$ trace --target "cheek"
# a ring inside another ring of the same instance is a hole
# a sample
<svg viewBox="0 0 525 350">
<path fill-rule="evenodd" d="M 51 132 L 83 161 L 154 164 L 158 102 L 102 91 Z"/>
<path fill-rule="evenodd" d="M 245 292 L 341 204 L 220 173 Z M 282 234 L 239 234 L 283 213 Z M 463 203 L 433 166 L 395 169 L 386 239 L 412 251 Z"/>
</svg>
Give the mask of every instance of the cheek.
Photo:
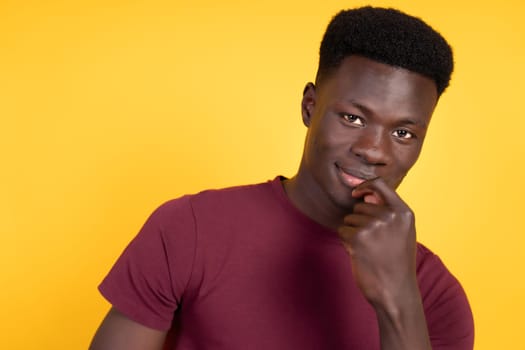
<svg viewBox="0 0 525 350">
<path fill-rule="evenodd" d="M 312 145 L 318 153 L 334 153 L 339 151 L 345 149 L 345 145 L 348 144 L 348 135 L 345 135 L 345 132 L 338 125 L 334 125 L 334 123 L 325 123 L 324 125 L 320 125 L 314 134 L 312 134 Z"/>
<path fill-rule="evenodd" d="M 407 155 L 407 156 L 397 160 L 399 161 L 397 162 L 398 166 L 398 171 L 404 173 L 408 172 L 412 167 L 415 163 L 416 158 L 412 155 Z"/>
<path fill-rule="evenodd" d="M 338 139 L 330 136 L 331 135 L 315 135 L 317 136 L 312 138 L 310 152 L 314 162 L 320 165 L 322 164 L 326 165 L 330 163 L 334 163 L 337 159 L 341 158 L 341 155 L 344 151 L 344 145 L 338 143 Z"/>
<path fill-rule="evenodd" d="M 416 162 L 418 158 L 420 151 L 420 147 L 416 148 L 418 149 L 413 149 L 409 150 L 405 149 L 398 150 L 394 150 L 394 153 L 396 156 L 394 160 L 394 164 L 396 165 L 396 169 L 397 177 L 399 177 L 399 183 L 403 179 L 406 174 L 413 166 Z"/>
<path fill-rule="evenodd" d="M 317 134 L 312 135 L 308 138 L 307 145 L 307 157 L 308 163 L 310 163 L 314 168 L 318 168 L 318 165 L 323 162 L 326 157 L 326 152 L 327 148 L 325 140 Z"/>
</svg>

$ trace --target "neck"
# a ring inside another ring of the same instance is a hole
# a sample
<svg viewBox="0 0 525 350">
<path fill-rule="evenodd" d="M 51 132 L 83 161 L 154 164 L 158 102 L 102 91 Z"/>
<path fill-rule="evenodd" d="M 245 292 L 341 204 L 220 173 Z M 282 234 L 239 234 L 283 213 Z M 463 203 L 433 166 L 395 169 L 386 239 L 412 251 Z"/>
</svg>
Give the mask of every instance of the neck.
<svg viewBox="0 0 525 350">
<path fill-rule="evenodd" d="M 300 171 L 295 176 L 290 179 L 283 181 L 283 187 L 288 197 L 297 209 L 310 218 L 318 223 L 335 231 L 342 225 L 344 216 L 349 214 L 349 210 L 338 206 L 329 199 L 314 179 Z"/>
</svg>

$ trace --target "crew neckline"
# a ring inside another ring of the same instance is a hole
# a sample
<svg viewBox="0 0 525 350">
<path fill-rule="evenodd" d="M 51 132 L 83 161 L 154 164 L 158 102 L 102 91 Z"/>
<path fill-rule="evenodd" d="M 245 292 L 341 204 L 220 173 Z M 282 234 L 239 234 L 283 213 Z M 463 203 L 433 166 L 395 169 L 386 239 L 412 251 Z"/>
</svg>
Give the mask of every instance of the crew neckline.
<svg viewBox="0 0 525 350">
<path fill-rule="evenodd" d="M 337 232 L 317 222 L 299 210 L 291 201 L 285 191 L 282 180 L 288 179 L 280 174 L 273 179 L 269 181 L 274 192 L 278 198 L 278 201 L 286 212 L 291 215 L 296 223 L 312 234 L 316 235 L 317 237 L 336 242 L 340 244 L 341 242 Z"/>
</svg>

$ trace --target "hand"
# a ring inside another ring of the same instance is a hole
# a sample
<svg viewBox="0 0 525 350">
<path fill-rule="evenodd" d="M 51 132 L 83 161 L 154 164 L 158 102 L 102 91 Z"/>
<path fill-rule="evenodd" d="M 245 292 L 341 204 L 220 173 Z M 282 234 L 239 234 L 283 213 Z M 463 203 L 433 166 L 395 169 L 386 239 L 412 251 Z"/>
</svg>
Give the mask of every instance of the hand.
<svg viewBox="0 0 525 350">
<path fill-rule="evenodd" d="M 383 311 L 399 310 L 405 301 L 419 296 L 416 275 L 416 239 L 414 215 L 411 210 L 394 191 L 380 177 L 365 182 L 356 187 L 352 193 L 353 198 L 362 198 L 353 208 L 353 212 L 344 218 L 344 223 L 338 231 L 343 243 L 350 255 L 353 273 L 356 283 L 365 297 L 375 308 L 379 308 Z"/>
</svg>

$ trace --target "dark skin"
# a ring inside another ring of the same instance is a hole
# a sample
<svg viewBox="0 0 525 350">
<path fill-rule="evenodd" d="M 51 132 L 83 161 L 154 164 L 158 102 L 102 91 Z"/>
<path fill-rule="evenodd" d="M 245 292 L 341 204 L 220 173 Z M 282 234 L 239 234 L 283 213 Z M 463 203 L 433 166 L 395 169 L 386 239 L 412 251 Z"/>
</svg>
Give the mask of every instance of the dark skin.
<svg viewBox="0 0 525 350">
<path fill-rule="evenodd" d="M 142 325 L 129 319 L 114 308 L 112 308 L 108 313 L 97 331 L 88 350 L 162 350 L 167 332 L 155 330 Z"/>
<path fill-rule="evenodd" d="M 302 161 L 298 173 L 283 183 L 286 193 L 297 208 L 317 222 L 338 232 L 348 252 L 356 284 L 377 312 L 382 350 L 407 349 L 421 350 L 431 349 L 415 271 L 415 258 L 416 244 L 413 212 L 394 191 L 418 158 L 430 119 L 438 98 L 434 81 L 417 74 L 357 56 L 351 56 L 344 59 L 341 65 L 315 86 L 311 82 L 306 86 L 302 102 L 302 118 L 308 130 Z M 161 350 L 167 333 L 147 328 L 129 319 L 114 309 L 110 309 L 93 340 L 89 350 Z"/>
<path fill-rule="evenodd" d="M 365 297 L 375 309 L 378 318 L 382 349 L 431 349 L 424 313 L 416 277 L 416 236 L 413 213 L 395 190 L 419 156 L 428 125 L 438 98 L 434 82 L 424 76 L 357 56 L 350 56 L 343 61 L 340 67 L 316 86 L 310 83 L 306 87 L 302 103 L 303 121 L 308 130 L 303 157 L 298 174 L 284 183 L 285 190 L 292 201 L 301 211 L 318 222 L 338 232 L 348 253 L 355 281 Z"/>
</svg>

